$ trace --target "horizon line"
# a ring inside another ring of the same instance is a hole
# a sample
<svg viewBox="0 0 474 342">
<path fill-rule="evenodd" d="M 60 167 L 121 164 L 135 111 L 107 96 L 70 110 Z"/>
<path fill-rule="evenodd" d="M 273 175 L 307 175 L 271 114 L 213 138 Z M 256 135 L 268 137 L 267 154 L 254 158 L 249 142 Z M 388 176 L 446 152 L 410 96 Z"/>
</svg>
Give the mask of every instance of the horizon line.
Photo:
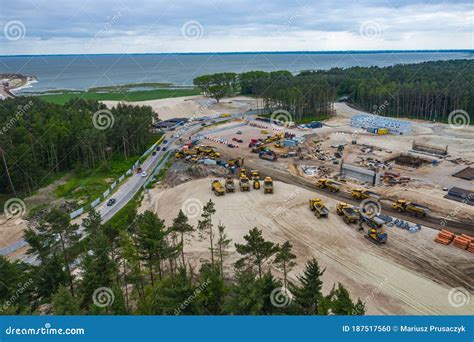
<svg viewBox="0 0 474 342">
<path fill-rule="evenodd" d="M 474 53 L 474 49 L 419 49 L 415 50 L 330 50 L 326 51 L 320 50 L 282 51 L 251 51 L 205 52 L 149 52 L 127 53 L 81 53 L 77 54 L 73 53 L 55 54 L 22 54 L 0 55 L 0 57 L 34 57 L 57 56 L 102 56 L 125 55 L 210 55 L 214 54 L 219 55 L 255 54 L 350 54 L 352 53 L 357 54 L 372 53 L 370 54 L 383 53 L 410 53 L 445 52 Z"/>
</svg>

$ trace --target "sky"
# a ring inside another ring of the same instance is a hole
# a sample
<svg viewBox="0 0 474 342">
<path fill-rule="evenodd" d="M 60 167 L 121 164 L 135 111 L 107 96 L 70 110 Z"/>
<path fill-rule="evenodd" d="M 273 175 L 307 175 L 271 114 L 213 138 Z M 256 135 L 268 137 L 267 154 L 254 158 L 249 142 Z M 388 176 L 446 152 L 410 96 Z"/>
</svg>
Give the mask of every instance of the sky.
<svg viewBox="0 0 474 342">
<path fill-rule="evenodd" d="M 398 0 L 361 0 L 357 1 L 259 0 L 128 0 L 0 0 L 0 55 L 27 54 L 129 53 L 192 52 L 298 51 L 385 50 L 455 49 L 474 49 L 474 1 Z"/>
</svg>

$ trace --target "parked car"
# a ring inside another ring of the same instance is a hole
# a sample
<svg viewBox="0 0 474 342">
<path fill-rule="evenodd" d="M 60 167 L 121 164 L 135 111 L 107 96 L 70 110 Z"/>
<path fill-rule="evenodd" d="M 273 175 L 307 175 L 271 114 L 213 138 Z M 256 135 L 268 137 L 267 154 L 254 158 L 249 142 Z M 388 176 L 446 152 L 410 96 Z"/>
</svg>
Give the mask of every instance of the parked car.
<svg viewBox="0 0 474 342">
<path fill-rule="evenodd" d="M 136 172 L 139 173 L 143 172 L 142 171 L 142 168 L 140 167 L 138 167 Z"/>
<path fill-rule="evenodd" d="M 163 144 L 167 144 L 169 142 L 167 140 L 163 140 Z"/>
<path fill-rule="evenodd" d="M 147 172 L 145 171 L 141 173 L 141 177 L 147 177 Z"/>
<path fill-rule="evenodd" d="M 156 148 L 156 151 L 160 151 L 161 149 L 160 145 L 159 147 L 158 145 Z"/>
<path fill-rule="evenodd" d="M 107 202 L 107 206 L 111 206 L 115 204 L 116 203 L 116 199 L 114 198 L 110 198 Z"/>
<path fill-rule="evenodd" d="M 233 137 L 232 141 L 235 141 L 239 143 L 243 143 L 243 140 L 242 139 L 234 138 Z"/>
<path fill-rule="evenodd" d="M 152 156 L 154 156 L 158 153 L 155 151 L 154 151 L 152 152 Z"/>
<path fill-rule="evenodd" d="M 236 134 L 240 134 L 238 135 L 242 134 L 242 131 L 237 131 Z"/>
<path fill-rule="evenodd" d="M 166 151 L 167 149 L 166 145 L 165 147 L 163 147 L 162 151 Z"/>
<path fill-rule="evenodd" d="M 201 126 L 206 126 L 206 123 L 201 123 Z"/>
</svg>

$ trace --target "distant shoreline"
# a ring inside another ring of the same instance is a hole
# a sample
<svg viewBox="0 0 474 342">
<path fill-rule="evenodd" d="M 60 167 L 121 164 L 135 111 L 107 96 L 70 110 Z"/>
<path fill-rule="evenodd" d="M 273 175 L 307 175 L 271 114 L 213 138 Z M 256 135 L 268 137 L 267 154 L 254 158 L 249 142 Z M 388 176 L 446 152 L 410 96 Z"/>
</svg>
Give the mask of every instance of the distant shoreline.
<svg viewBox="0 0 474 342">
<path fill-rule="evenodd" d="M 467 53 L 474 54 L 474 49 L 450 49 L 446 50 L 440 49 L 438 50 L 345 50 L 323 51 L 254 51 L 232 52 L 160 52 L 138 53 L 115 53 L 83 54 L 40 54 L 30 55 L 26 54 L 4 55 L 0 55 L 0 58 L 23 57 L 50 57 L 59 56 L 57 57 L 66 56 L 104 56 L 127 55 L 133 56 L 152 55 L 231 55 L 266 54 L 270 54 L 274 55 L 279 54 L 283 55 L 294 54 L 311 54 L 320 55 L 351 54 L 373 54 L 396 53 Z"/>
</svg>

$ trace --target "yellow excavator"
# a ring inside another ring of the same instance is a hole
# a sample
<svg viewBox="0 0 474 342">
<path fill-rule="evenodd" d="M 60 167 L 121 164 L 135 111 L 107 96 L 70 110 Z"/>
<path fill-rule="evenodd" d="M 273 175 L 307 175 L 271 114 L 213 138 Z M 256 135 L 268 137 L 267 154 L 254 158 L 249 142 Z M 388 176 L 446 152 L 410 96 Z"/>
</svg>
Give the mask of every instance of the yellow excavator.
<svg viewBox="0 0 474 342">
<path fill-rule="evenodd" d="M 317 198 L 314 198 L 309 200 L 309 206 L 310 210 L 314 211 L 315 216 L 319 218 L 326 218 L 328 217 L 329 211 L 326 207 L 321 199 Z"/>
</svg>

